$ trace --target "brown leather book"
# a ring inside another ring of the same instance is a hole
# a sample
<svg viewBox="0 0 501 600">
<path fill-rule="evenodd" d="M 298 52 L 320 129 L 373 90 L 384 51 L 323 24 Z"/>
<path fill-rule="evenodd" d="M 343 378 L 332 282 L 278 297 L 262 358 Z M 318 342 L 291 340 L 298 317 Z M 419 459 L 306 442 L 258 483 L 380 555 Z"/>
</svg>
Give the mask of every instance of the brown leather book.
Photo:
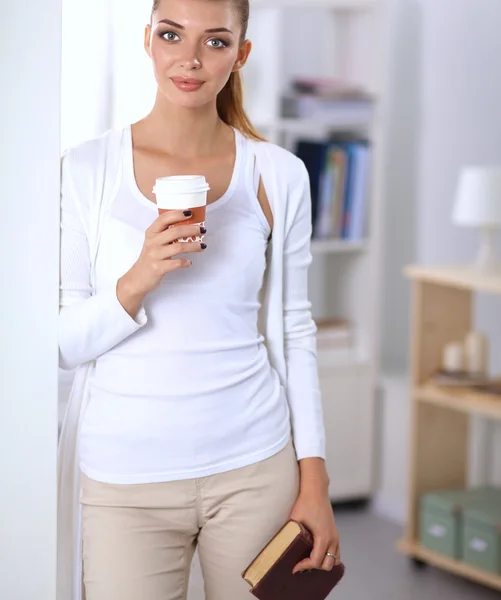
<svg viewBox="0 0 501 600">
<path fill-rule="evenodd" d="M 325 600 L 332 590 L 344 576 L 345 568 L 343 564 L 338 565 L 330 572 L 319 570 L 292 574 L 293 568 L 301 561 L 309 557 L 313 548 L 313 539 L 309 531 L 302 525 L 294 521 L 289 521 L 257 556 L 241 575 L 251 587 L 250 592 L 260 600 Z"/>
</svg>

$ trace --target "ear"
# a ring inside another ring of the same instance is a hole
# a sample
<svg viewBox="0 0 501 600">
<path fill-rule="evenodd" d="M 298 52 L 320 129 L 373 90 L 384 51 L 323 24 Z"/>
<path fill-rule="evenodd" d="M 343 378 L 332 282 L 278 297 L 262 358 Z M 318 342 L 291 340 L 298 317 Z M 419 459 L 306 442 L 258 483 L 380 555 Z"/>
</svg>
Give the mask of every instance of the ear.
<svg viewBox="0 0 501 600">
<path fill-rule="evenodd" d="M 233 72 L 238 71 L 243 68 L 247 61 L 249 56 L 252 49 L 252 43 L 247 39 L 240 47 L 238 53 L 236 62 L 235 62 L 232 70 Z"/>
<path fill-rule="evenodd" d="M 151 39 L 152 29 L 150 24 L 149 24 L 145 27 L 144 42 L 144 48 L 149 57 L 151 58 Z"/>
</svg>

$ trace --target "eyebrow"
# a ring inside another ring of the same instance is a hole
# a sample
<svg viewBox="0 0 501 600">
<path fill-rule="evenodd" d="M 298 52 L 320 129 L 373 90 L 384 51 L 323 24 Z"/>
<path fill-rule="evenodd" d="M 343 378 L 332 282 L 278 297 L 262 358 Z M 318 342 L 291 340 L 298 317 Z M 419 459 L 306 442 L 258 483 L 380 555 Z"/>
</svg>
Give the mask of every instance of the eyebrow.
<svg viewBox="0 0 501 600">
<path fill-rule="evenodd" d="M 226 28 L 222 27 L 219 28 L 214 28 L 208 29 L 204 32 L 207 33 L 217 33 L 226 32 L 232 34 L 234 33 L 230 30 Z M 170 25 L 181 30 L 185 30 L 185 27 L 175 22 L 168 19 L 164 19 L 158 22 Z"/>
</svg>

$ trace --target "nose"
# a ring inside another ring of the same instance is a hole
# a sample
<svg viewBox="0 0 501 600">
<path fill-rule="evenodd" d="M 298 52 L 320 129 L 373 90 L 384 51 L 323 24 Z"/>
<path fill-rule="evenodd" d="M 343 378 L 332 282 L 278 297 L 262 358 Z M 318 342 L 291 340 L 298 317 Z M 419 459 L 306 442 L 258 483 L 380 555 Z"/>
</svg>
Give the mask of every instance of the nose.
<svg viewBox="0 0 501 600">
<path fill-rule="evenodd" d="M 191 71 L 199 70 L 202 66 L 200 61 L 195 50 L 188 52 L 185 57 L 182 58 L 181 62 L 181 66 L 185 69 Z"/>
</svg>

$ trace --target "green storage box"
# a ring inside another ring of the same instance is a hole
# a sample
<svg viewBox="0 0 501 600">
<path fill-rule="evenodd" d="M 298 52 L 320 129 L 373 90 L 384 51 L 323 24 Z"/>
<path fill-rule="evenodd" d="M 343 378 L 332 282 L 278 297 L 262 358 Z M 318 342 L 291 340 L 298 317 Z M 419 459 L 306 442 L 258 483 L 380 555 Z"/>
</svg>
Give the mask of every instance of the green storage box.
<svg viewBox="0 0 501 600">
<path fill-rule="evenodd" d="M 490 498 L 485 499 L 474 506 L 465 510 L 463 518 L 464 529 L 463 534 L 463 559 L 467 564 L 492 573 L 501 574 L 501 489 Z"/>
<path fill-rule="evenodd" d="M 467 490 L 451 490 L 431 492 L 422 496 L 420 506 L 420 544 L 430 550 L 456 560 L 461 560 L 463 556 L 463 535 L 464 531 L 463 522 L 463 514 L 466 508 L 476 505 L 480 502 L 490 499 L 495 493 L 494 488 L 484 487 Z"/>
</svg>

